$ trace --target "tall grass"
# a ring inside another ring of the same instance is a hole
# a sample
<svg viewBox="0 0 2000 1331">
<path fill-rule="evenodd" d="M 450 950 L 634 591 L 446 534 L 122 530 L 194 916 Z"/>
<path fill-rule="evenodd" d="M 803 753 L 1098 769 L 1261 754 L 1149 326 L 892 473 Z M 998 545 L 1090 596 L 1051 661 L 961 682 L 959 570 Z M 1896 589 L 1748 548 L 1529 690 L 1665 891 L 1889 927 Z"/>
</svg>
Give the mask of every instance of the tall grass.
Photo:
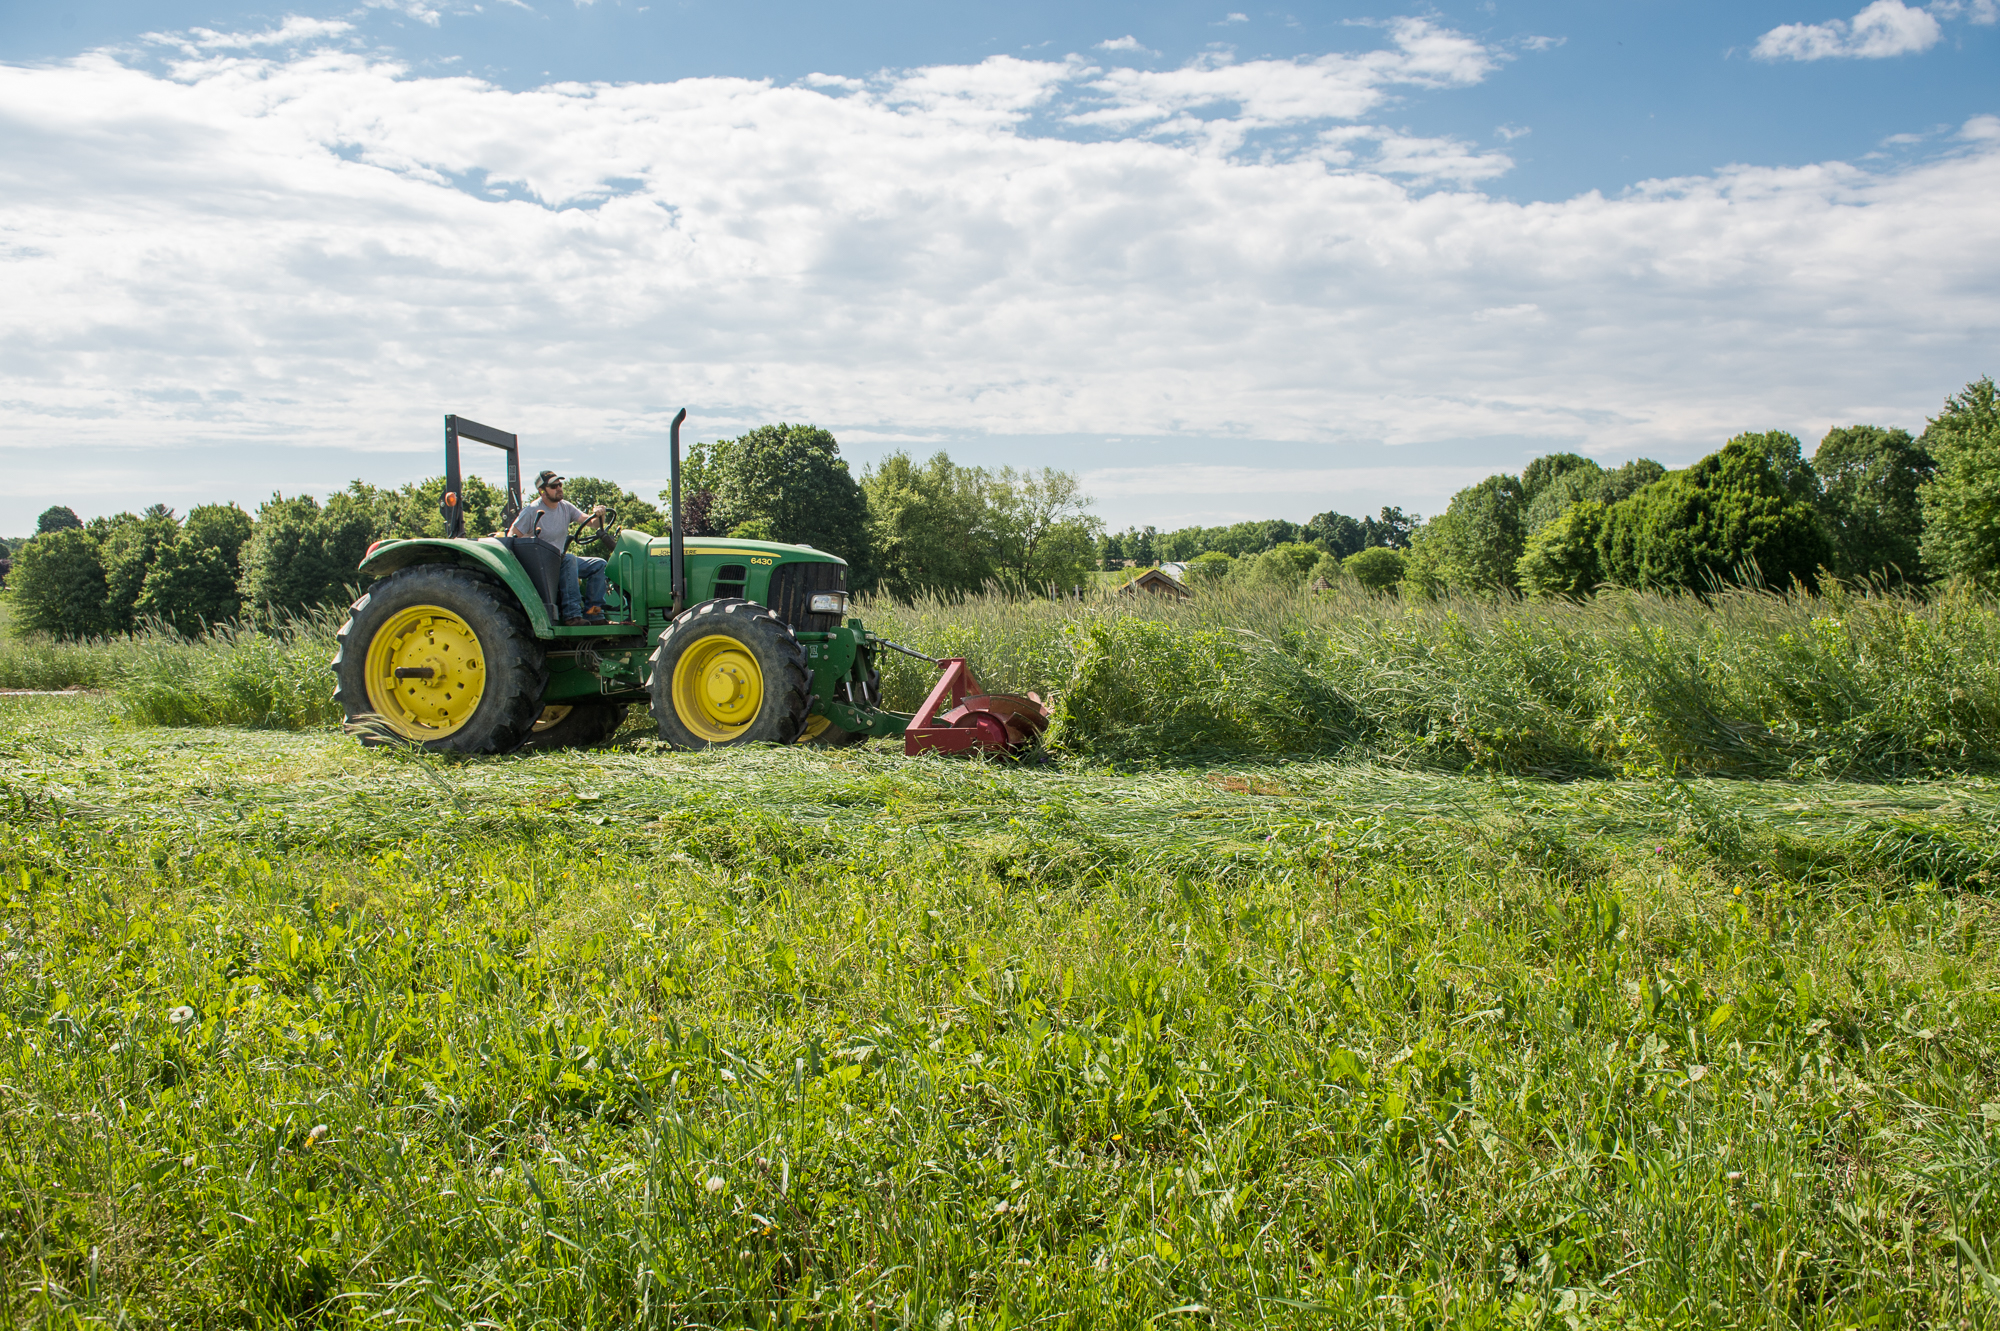
<svg viewBox="0 0 2000 1331">
<path fill-rule="evenodd" d="M 1323 594 L 1228 587 L 1182 602 L 1147 597 L 1076 603 L 995 598 L 866 607 L 872 628 L 924 652 L 969 657 L 987 686 L 1039 690 L 1054 698 L 1056 749 L 1115 760 L 1363 750 L 1409 760 L 1547 775 L 1667 772 L 1897 776 L 1936 770 L 1989 770 L 2000 763 L 2000 607 L 1976 595 L 1952 592 L 1927 601 L 1891 594 L 1837 590 L 1825 595 L 1738 590 L 1707 599 L 1612 592 L 1582 604 L 1463 599 L 1406 604 L 1349 590 Z M 931 668 L 899 656 L 884 667 L 890 705 L 912 707 L 926 688 Z"/>
<path fill-rule="evenodd" d="M 873 630 L 924 653 L 968 657 L 987 687 L 1040 691 L 1054 706 L 1053 748 L 1070 756 L 1124 762 L 1360 752 L 1426 765 L 1554 776 L 1660 773 L 1882 777 L 2000 768 L 2000 605 L 1960 591 L 1925 600 L 1873 590 L 1820 594 L 1733 590 L 1708 599 L 1611 592 L 1583 604 L 1464 599 L 1407 604 L 1350 590 L 1320 594 L 1228 585 L 1182 603 L 1151 597 L 1056 602 L 994 595 L 955 602 L 868 603 L 862 612 Z M 75 645 L 13 641 L 0 650 L 0 687 L 109 687 L 136 724 L 307 727 L 338 722 L 327 671 L 340 611 L 268 624 L 226 626 L 192 642 L 157 628 L 118 640 Z M 928 664 L 885 653 L 885 701 L 913 710 L 936 677 Z"/>
<path fill-rule="evenodd" d="M 327 665 L 342 612 L 329 610 L 219 626 L 199 637 L 184 637 L 163 624 L 151 624 L 128 636 L 63 643 L 34 635 L 0 636 L 0 688 L 40 690 L 112 690 L 124 715 L 136 724 L 175 726 L 228 724 L 293 729 L 337 723 L 342 715 L 332 700 Z"/>
</svg>

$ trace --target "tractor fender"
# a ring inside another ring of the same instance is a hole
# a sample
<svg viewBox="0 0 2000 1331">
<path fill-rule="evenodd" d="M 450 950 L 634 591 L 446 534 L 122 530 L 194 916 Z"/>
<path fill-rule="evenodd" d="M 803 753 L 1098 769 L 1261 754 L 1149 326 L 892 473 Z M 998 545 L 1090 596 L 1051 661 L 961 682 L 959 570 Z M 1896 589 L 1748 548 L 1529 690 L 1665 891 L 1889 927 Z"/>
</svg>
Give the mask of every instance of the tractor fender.
<svg viewBox="0 0 2000 1331">
<path fill-rule="evenodd" d="M 380 542 L 360 562 L 361 571 L 376 578 L 406 567 L 424 564 L 452 564 L 479 569 L 498 577 L 515 597 L 538 639 L 555 636 L 540 594 L 517 559 L 497 540 L 490 538 L 477 539 L 419 538 Z"/>
</svg>

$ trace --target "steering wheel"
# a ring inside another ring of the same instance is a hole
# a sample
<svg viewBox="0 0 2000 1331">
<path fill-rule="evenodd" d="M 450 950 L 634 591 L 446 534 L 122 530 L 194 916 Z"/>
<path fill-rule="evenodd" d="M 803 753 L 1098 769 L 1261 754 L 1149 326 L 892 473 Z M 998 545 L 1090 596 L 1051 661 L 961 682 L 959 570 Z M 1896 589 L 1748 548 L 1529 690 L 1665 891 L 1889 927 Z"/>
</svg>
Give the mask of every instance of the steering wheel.
<svg viewBox="0 0 2000 1331">
<path fill-rule="evenodd" d="M 595 541 L 600 545 L 608 543 L 612 538 L 612 525 L 615 521 L 615 512 L 606 505 Z M 571 547 L 577 545 L 591 528 L 587 521 L 576 525 L 570 531 L 564 546 L 564 554 L 568 553 Z"/>
</svg>

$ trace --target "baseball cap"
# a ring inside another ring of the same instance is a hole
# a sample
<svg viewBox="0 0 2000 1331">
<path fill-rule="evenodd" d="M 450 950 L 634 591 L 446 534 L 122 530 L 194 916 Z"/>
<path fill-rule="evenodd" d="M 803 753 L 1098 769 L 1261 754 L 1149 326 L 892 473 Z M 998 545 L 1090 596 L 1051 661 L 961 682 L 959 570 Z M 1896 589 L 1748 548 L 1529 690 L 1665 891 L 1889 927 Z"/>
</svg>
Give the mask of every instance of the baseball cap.
<svg viewBox="0 0 2000 1331">
<path fill-rule="evenodd" d="M 537 476 L 535 486 L 537 490 L 543 489 L 551 484 L 563 482 L 566 478 L 552 470 L 543 470 Z"/>
</svg>

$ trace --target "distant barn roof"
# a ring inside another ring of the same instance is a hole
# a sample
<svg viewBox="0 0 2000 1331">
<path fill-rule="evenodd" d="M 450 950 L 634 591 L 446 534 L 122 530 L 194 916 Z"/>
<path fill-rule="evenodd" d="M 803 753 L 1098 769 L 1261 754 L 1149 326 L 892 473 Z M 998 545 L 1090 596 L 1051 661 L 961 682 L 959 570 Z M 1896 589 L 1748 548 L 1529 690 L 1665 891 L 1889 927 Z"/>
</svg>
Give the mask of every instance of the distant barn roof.
<svg viewBox="0 0 2000 1331">
<path fill-rule="evenodd" d="M 1169 594 L 1185 597 L 1192 595 L 1186 586 L 1156 567 L 1144 571 L 1128 583 L 1118 588 L 1118 594 L 1125 595 L 1141 590 L 1156 594 Z"/>
</svg>

